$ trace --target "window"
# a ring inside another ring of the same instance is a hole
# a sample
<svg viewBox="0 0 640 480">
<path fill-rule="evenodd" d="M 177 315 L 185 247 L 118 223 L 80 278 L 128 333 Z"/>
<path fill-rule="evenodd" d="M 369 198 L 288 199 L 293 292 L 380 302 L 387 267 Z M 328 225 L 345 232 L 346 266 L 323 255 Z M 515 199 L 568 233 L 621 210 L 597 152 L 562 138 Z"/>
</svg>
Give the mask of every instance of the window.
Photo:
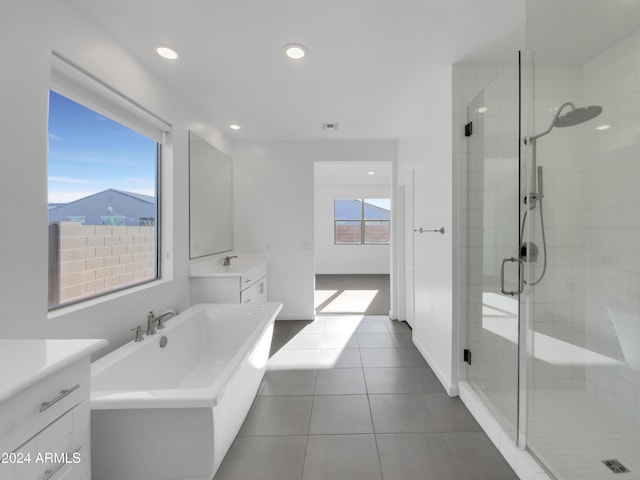
<svg viewBox="0 0 640 480">
<path fill-rule="evenodd" d="M 140 107 L 129 103 L 116 92 L 54 55 L 53 86 L 49 96 L 48 140 L 49 264 L 49 310 L 160 278 L 159 277 L 159 167 L 163 131 L 144 123 L 147 112 L 138 112 Z"/>
<path fill-rule="evenodd" d="M 334 219 L 335 245 L 390 244 L 390 199 L 334 199 Z"/>
</svg>

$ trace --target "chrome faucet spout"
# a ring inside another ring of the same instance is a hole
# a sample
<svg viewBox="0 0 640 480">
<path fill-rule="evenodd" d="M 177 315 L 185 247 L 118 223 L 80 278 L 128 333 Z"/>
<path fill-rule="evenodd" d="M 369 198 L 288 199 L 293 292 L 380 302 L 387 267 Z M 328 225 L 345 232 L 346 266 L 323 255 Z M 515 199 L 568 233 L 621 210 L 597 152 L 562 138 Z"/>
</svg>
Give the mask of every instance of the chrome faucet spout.
<svg viewBox="0 0 640 480">
<path fill-rule="evenodd" d="M 164 324 L 168 319 L 178 315 L 178 314 L 175 310 L 171 309 L 169 309 L 158 316 L 154 319 L 157 321 L 157 329 L 161 329 L 166 328 Z"/>
<path fill-rule="evenodd" d="M 223 259 L 223 266 L 230 266 L 231 264 L 231 259 L 235 258 L 239 258 L 236 256 L 225 256 Z"/>
</svg>

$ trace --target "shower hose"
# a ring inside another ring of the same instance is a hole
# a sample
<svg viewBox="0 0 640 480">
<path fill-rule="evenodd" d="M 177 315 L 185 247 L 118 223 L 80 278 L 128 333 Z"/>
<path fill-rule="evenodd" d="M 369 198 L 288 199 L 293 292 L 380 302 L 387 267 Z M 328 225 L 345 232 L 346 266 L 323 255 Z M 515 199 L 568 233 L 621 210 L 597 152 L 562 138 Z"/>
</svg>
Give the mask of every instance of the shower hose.
<svg viewBox="0 0 640 480">
<path fill-rule="evenodd" d="M 532 282 L 527 282 L 525 279 L 523 283 L 533 286 L 537 285 L 543 278 L 546 272 L 547 266 L 547 251 L 545 231 L 542 198 L 538 198 L 539 206 L 541 226 L 541 231 L 543 246 L 543 253 L 544 257 L 543 264 L 543 269 L 541 274 L 539 278 Z M 522 222 L 522 225 L 520 233 L 520 245 L 523 245 L 524 231 L 526 223 L 528 211 L 525 211 Z"/>
</svg>

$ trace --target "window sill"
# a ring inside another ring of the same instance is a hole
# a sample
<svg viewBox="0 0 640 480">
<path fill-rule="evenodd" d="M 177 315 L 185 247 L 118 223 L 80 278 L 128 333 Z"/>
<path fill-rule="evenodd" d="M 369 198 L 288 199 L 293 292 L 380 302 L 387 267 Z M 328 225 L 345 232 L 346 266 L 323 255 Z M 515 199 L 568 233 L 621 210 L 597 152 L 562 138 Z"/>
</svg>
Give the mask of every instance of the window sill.
<svg viewBox="0 0 640 480">
<path fill-rule="evenodd" d="M 83 310 L 83 309 L 90 308 L 129 295 L 133 294 L 168 283 L 171 279 L 165 279 L 161 278 L 146 283 L 103 295 L 98 297 L 79 302 L 74 304 L 56 309 L 48 312 L 47 318 L 51 320 L 63 317 L 68 314 Z"/>
</svg>

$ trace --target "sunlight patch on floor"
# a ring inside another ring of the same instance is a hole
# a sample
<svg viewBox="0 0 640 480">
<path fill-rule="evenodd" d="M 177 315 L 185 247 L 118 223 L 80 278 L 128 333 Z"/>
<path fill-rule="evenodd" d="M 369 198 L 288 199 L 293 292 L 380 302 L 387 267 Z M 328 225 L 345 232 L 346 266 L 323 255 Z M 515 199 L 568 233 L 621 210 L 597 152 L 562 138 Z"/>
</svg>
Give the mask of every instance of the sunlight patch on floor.
<svg viewBox="0 0 640 480">
<path fill-rule="evenodd" d="M 338 293 L 338 290 L 315 290 L 314 303 L 314 308 L 317 309 L 324 303 L 327 302 L 330 298 Z"/>
<path fill-rule="evenodd" d="M 365 312 L 371 304 L 379 290 L 345 290 L 338 294 L 334 291 L 333 296 L 327 296 L 324 301 L 318 302 L 318 293 L 331 292 L 329 291 L 316 291 L 316 309 L 320 308 L 319 312 L 326 313 L 352 313 Z"/>
<path fill-rule="evenodd" d="M 339 362 L 346 362 L 360 366 L 358 347 L 356 341 L 356 330 L 366 318 L 368 323 L 383 323 L 382 317 L 375 317 L 358 314 L 347 314 L 343 315 L 319 315 L 288 340 L 268 362 L 268 370 L 304 370 L 322 368 L 332 368 Z"/>
</svg>

